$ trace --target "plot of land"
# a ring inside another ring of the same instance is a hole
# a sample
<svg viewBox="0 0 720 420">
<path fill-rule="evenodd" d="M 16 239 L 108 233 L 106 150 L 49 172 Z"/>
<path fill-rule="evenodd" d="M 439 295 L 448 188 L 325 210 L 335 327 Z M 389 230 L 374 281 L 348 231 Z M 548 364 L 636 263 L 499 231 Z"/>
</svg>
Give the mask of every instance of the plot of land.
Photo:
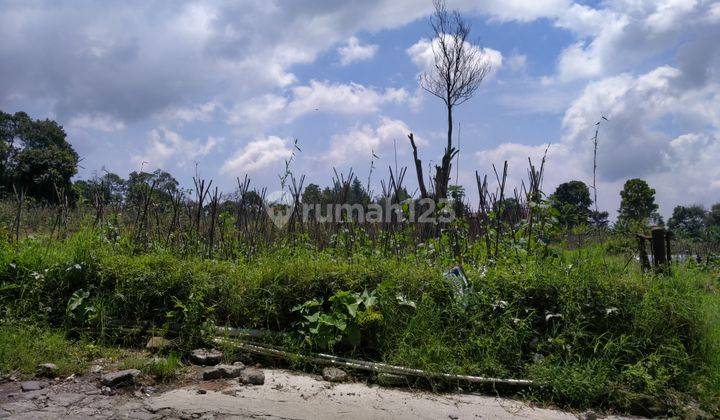
<svg viewBox="0 0 720 420">
<path fill-rule="evenodd" d="M 575 419 L 577 414 L 555 410 L 532 407 L 524 403 L 508 399 L 477 395 L 451 394 L 438 394 L 386 388 L 358 383 L 332 384 L 311 376 L 301 375 L 286 371 L 269 369 L 265 371 L 266 381 L 263 386 L 244 386 L 233 380 L 202 381 L 148 393 L 146 388 L 128 389 L 113 395 L 103 395 L 96 375 L 50 384 L 38 391 L 22 392 L 18 381 L 0 385 L 0 417 L 17 418 L 64 417 L 127 418 L 146 419 L 165 418 L 212 418 L 217 417 L 307 419 L 332 419 L 341 417 L 347 419 L 391 418 L 463 419 L 484 418 Z"/>
</svg>

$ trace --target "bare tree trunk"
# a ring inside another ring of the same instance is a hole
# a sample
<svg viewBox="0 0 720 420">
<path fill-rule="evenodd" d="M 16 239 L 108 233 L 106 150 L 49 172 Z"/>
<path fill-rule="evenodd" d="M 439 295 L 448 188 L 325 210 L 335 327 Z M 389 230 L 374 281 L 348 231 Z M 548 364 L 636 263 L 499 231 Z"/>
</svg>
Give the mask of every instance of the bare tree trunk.
<svg viewBox="0 0 720 420">
<path fill-rule="evenodd" d="M 422 165 L 422 161 L 418 157 L 417 147 L 415 143 L 413 133 L 407 134 L 413 150 L 413 156 L 416 170 L 416 174 L 421 195 L 421 198 L 428 198 L 428 195 L 424 180 Z"/>
</svg>

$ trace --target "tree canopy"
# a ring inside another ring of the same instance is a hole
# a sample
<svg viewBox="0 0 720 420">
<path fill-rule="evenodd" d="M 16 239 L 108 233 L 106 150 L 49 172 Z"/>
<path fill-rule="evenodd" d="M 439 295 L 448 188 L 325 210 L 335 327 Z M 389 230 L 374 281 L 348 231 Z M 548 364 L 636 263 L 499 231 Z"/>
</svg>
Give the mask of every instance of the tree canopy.
<svg viewBox="0 0 720 420">
<path fill-rule="evenodd" d="M 50 202 L 56 202 L 61 194 L 66 194 L 69 198 L 73 193 L 71 179 L 77 172 L 79 157 L 67 140 L 62 126 L 51 120 L 34 120 L 23 112 L 18 112 L 13 115 L 0 111 L 0 186 L 5 194 L 9 194 L 13 189 L 22 188 L 28 196 Z"/>
<path fill-rule="evenodd" d="M 655 190 L 648 185 L 646 181 L 638 178 L 634 178 L 625 182 L 623 189 L 620 193 L 621 197 L 621 205 L 620 203 L 618 222 L 625 224 L 629 222 L 643 222 L 653 218 L 659 220 L 656 214 L 658 206 L 655 202 Z"/>
<path fill-rule="evenodd" d="M 578 225 L 587 224 L 591 213 L 589 208 L 593 202 L 591 200 L 588 186 L 582 181 L 573 180 L 559 185 L 551 197 L 551 201 L 553 205 L 559 212 L 559 219 L 562 224 L 567 227 L 572 227 Z"/>
<path fill-rule="evenodd" d="M 705 225 L 706 211 L 702 206 L 698 205 L 686 206 L 679 205 L 674 208 L 673 213 L 668 222 L 668 227 L 678 235 L 691 238 L 699 238 L 703 233 Z"/>
</svg>

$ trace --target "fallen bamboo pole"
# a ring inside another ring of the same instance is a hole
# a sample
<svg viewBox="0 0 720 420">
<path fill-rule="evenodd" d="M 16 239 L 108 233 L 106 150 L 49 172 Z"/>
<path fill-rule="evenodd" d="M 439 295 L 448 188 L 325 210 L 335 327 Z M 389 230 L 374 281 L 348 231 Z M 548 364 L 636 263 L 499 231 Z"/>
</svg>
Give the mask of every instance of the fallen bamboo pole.
<svg viewBox="0 0 720 420">
<path fill-rule="evenodd" d="M 319 353 L 313 353 L 306 355 L 290 352 L 236 339 L 230 339 L 223 337 L 217 337 L 213 340 L 217 343 L 233 346 L 242 350 L 261 355 L 278 357 L 285 359 L 300 359 L 321 364 L 340 366 L 352 369 L 417 377 L 460 381 L 481 384 L 496 384 L 522 386 L 538 386 L 536 382 L 524 379 L 508 379 L 430 372 L 419 369 L 390 365 L 384 363 L 363 361 Z"/>
</svg>

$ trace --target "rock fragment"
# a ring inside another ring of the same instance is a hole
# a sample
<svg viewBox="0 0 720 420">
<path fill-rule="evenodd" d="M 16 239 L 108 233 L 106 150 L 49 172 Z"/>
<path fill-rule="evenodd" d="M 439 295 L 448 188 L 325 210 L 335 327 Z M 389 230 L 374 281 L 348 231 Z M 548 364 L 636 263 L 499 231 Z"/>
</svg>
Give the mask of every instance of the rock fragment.
<svg viewBox="0 0 720 420">
<path fill-rule="evenodd" d="M 101 385 L 108 387 L 113 388 L 121 386 L 126 386 L 134 384 L 136 377 L 142 373 L 136 369 L 129 369 L 108 373 L 101 376 Z"/>
<path fill-rule="evenodd" d="M 323 369 L 323 373 L 322 375 L 324 380 L 331 382 L 345 382 L 348 378 L 348 374 L 344 371 L 338 368 L 334 367 L 327 367 Z"/>
<path fill-rule="evenodd" d="M 25 381 L 20 384 L 21 388 L 23 392 L 37 391 L 42 389 L 43 388 L 43 384 L 41 382 L 37 381 Z"/>
<path fill-rule="evenodd" d="M 239 380 L 240 383 L 248 385 L 263 385 L 265 380 L 265 376 L 263 371 L 259 369 L 250 367 L 245 369 L 240 373 Z"/>
<path fill-rule="evenodd" d="M 241 373 L 245 368 L 245 366 L 241 364 L 239 365 L 234 365 L 220 364 L 214 366 L 208 367 L 203 370 L 202 375 L 203 380 L 212 380 L 222 378 L 235 378 L 239 377 Z"/>
<path fill-rule="evenodd" d="M 159 336 L 154 336 L 150 338 L 146 344 L 146 349 L 155 352 L 163 349 L 170 346 L 171 342 L 163 337 Z"/>
<path fill-rule="evenodd" d="M 191 352 L 191 360 L 193 364 L 204 366 L 211 366 L 219 364 L 222 361 L 223 353 L 217 350 L 213 349 L 196 349 Z"/>
<path fill-rule="evenodd" d="M 51 378 L 56 376 L 58 369 L 57 365 L 50 363 L 45 363 L 37 365 L 36 370 L 36 375 L 42 377 L 46 377 Z"/>
</svg>

